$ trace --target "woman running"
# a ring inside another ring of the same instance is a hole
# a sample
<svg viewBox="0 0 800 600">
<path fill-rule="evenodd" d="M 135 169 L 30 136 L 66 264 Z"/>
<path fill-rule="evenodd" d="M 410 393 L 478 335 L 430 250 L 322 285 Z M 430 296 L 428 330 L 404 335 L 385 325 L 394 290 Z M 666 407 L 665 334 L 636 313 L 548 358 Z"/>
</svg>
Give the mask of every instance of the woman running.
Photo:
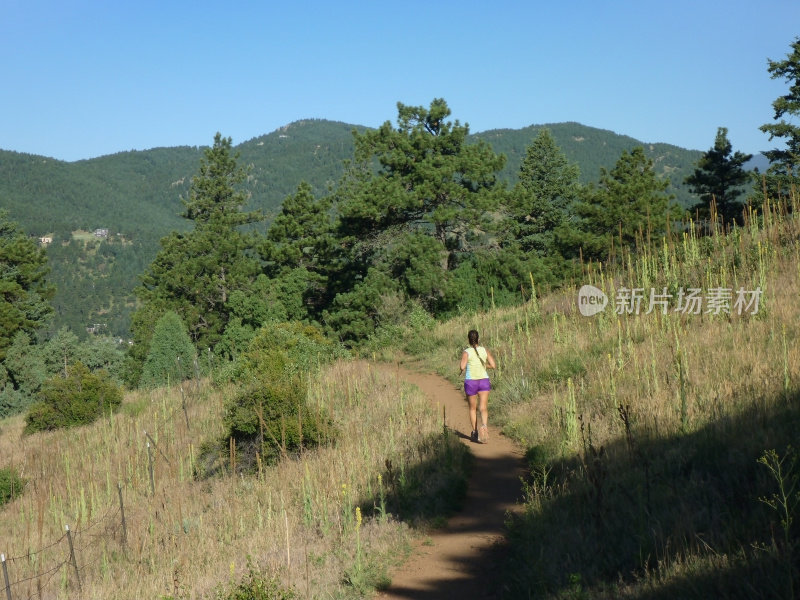
<svg viewBox="0 0 800 600">
<path fill-rule="evenodd" d="M 495 360 L 489 351 L 484 347 L 479 345 L 479 333 L 475 330 L 469 330 L 468 335 L 469 347 L 463 351 L 460 365 L 461 373 L 465 373 L 464 388 L 469 404 L 469 410 L 472 429 L 470 439 L 474 442 L 486 443 L 488 439 L 488 398 L 491 387 L 487 370 L 496 368 Z M 480 407 L 481 417 L 481 424 L 479 430 L 477 419 L 477 411 Z"/>
</svg>

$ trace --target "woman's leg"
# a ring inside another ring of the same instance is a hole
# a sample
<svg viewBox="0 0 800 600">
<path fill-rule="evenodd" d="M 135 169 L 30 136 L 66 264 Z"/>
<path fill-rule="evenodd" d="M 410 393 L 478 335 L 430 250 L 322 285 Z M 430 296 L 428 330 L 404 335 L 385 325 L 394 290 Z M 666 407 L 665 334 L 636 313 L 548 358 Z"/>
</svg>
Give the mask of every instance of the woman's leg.
<svg viewBox="0 0 800 600">
<path fill-rule="evenodd" d="M 489 391 L 478 391 L 479 408 L 481 415 L 481 425 L 483 429 L 481 431 L 481 441 L 488 441 L 488 431 L 486 428 L 488 424 L 488 403 Z"/>
<path fill-rule="evenodd" d="M 478 428 L 477 423 L 477 416 L 478 396 L 476 395 L 467 396 L 469 407 L 469 412 L 470 420 L 472 428 L 471 431 L 476 432 Z"/>
</svg>

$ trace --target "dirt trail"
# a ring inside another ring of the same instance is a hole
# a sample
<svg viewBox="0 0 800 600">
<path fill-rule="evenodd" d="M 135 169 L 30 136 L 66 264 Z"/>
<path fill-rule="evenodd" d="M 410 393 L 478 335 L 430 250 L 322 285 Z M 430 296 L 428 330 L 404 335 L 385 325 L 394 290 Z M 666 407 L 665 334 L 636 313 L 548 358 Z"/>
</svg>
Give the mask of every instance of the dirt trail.
<svg viewBox="0 0 800 600">
<path fill-rule="evenodd" d="M 433 531 L 425 542 L 416 545 L 410 558 L 392 575 L 392 586 L 376 596 L 382 599 L 490 599 L 503 597 L 502 583 L 496 580 L 493 567 L 503 556 L 504 524 L 506 512 L 515 510 L 521 495 L 522 453 L 491 424 L 492 397 L 489 401 L 489 440 L 487 444 L 472 443 L 469 439 L 471 428 L 466 400 L 462 391 L 438 375 L 422 373 L 401 367 L 392 367 L 392 372 L 402 379 L 419 387 L 440 412 L 445 407 L 447 426 L 461 437 L 463 443 L 468 444 L 475 457 L 474 470 L 468 484 L 468 489 L 463 510 L 450 519 L 446 527 Z"/>
</svg>

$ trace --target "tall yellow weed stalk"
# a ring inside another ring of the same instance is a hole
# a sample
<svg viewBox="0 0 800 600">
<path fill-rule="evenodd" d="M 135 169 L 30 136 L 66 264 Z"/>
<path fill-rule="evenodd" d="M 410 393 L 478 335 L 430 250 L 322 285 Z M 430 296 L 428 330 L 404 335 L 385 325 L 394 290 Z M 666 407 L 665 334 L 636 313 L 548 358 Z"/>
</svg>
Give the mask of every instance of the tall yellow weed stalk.
<svg viewBox="0 0 800 600">
<path fill-rule="evenodd" d="M 23 417 L 11 418 L 0 424 L 0 455 L 28 481 L 24 494 L 0 510 L 0 552 L 5 553 L 14 597 L 73 598 L 79 583 L 68 560 L 65 525 L 71 526 L 84 598 L 211 598 L 219 585 L 242 578 L 253 563 L 260 572 L 279 576 L 286 587 L 292 587 L 303 597 L 356 597 L 364 592 L 347 583 L 345 575 L 356 563 L 360 574 L 373 573 L 366 585 L 385 584 L 385 572 L 407 545 L 408 527 L 386 513 L 385 479 L 387 463 L 411 469 L 420 462 L 436 462 L 429 439 L 442 436 L 438 416 L 420 392 L 363 363 L 342 362 L 326 368 L 312 384 L 308 402 L 330 415 L 340 433 L 334 446 L 320 448 L 251 476 L 226 476 L 197 481 L 193 477 L 199 446 L 222 435 L 221 414 L 226 397 L 236 392 L 233 388 L 215 389 L 206 384 L 188 388 L 186 424 L 179 387 L 128 394 L 121 411 L 86 427 L 22 437 Z M 153 441 L 155 495 L 151 494 L 146 442 Z M 124 540 L 118 488 L 122 489 L 127 536 Z M 458 448 L 457 439 L 442 443 Z"/>
</svg>

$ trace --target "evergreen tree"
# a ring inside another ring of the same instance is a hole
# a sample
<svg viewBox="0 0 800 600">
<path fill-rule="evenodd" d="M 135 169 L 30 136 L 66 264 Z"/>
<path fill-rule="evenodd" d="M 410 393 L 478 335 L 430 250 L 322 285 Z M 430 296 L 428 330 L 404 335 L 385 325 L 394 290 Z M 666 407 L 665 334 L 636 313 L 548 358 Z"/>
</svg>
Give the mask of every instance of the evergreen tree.
<svg viewBox="0 0 800 600">
<path fill-rule="evenodd" d="M 183 216 L 193 222 L 195 229 L 186 233 L 174 232 L 161 240 L 161 249 L 144 275 L 136 294 L 144 303 L 132 317 L 134 340 L 132 355 L 135 361 L 143 362 L 152 330 L 153 320 L 168 310 L 174 310 L 187 326 L 192 339 L 200 348 L 213 347 L 220 339 L 231 316 L 228 303 L 232 293 L 238 290 L 249 291 L 261 268 L 255 254 L 255 236 L 242 231 L 241 226 L 253 223 L 263 218 L 257 212 L 242 212 L 249 195 L 240 187 L 246 181 L 247 171 L 236 163 L 238 156 L 231 153 L 231 138 L 223 138 L 217 132 L 212 149 L 206 149 L 198 173 L 192 180 L 188 199 L 183 200 L 185 211 Z"/>
<path fill-rule="evenodd" d="M 782 149 L 774 149 L 764 153 L 773 164 L 769 175 L 776 181 L 771 182 L 772 186 L 781 188 L 785 191 L 791 186 L 796 186 L 800 175 L 800 126 L 783 117 L 798 119 L 800 115 L 800 36 L 791 45 L 791 50 L 785 60 L 777 61 L 768 60 L 768 71 L 773 79 L 783 78 L 790 84 L 788 93 L 779 97 L 772 103 L 775 123 L 765 124 L 758 129 L 769 134 L 770 142 L 775 138 L 783 139 L 787 146 Z"/>
<path fill-rule="evenodd" d="M 692 186 L 692 192 L 700 195 L 701 200 L 695 207 L 707 218 L 711 213 L 711 203 L 715 203 L 717 213 L 726 224 L 740 219 L 743 205 L 737 198 L 745 191 L 741 187 L 749 181 L 750 176 L 742 167 L 753 156 L 738 151 L 732 154 L 732 146 L 727 137 L 727 128 L 719 126 L 714 145 L 699 160 L 694 173 L 685 179 L 686 183 Z"/>
<path fill-rule="evenodd" d="M 140 383 L 140 387 L 151 388 L 172 383 L 180 382 L 192 373 L 192 366 L 197 353 L 190 339 L 184 324 L 175 311 L 168 311 L 156 322 L 153 333 L 148 354 L 144 364 Z"/>
<path fill-rule="evenodd" d="M 55 290 L 46 280 L 49 270 L 45 251 L 19 229 L 17 224 L 9 220 L 7 211 L 0 210 L 0 363 L 5 359 L 6 352 L 18 332 L 32 334 L 42 327 L 53 312 L 50 302 Z"/>
<path fill-rule="evenodd" d="M 324 312 L 323 319 L 326 325 L 344 342 L 363 340 L 373 334 L 379 325 L 395 324 L 397 315 L 396 310 L 390 315 L 385 314 L 387 305 L 397 305 L 396 299 L 402 305 L 406 299 L 397 282 L 383 270 L 372 266 L 364 278 L 355 284 L 351 291 L 338 293 L 333 300 L 330 309 Z M 387 302 L 390 298 L 396 302 Z"/>
<path fill-rule="evenodd" d="M 330 252 L 332 223 L 330 215 L 331 203 L 327 198 L 315 200 L 311 186 L 307 183 L 301 181 L 294 195 L 289 195 L 283 202 L 279 213 L 271 224 L 267 232 L 267 240 L 262 249 L 268 275 L 275 276 L 288 268 L 300 267 L 312 271 L 324 271 L 326 255 Z"/>
<path fill-rule="evenodd" d="M 458 265 L 459 259 L 487 242 L 491 222 L 500 204 L 502 188 L 496 184 L 496 175 L 505 165 L 505 157 L 496 155 L 485 142 L 467 144 L 468 126 L 446 120 L 452 113 L 444 100 L 435 98 L 429 107 L 398 105 L 398 125 L 396 129 L 387 121 L 379 129 L 355 135 L 355 158 L 337 193 L 339 214 L 338 233 L 342 244 L 349 252 L 344 268 L 337 275 L 339 297 L 335 298 L 325 318 L 329 326 L 335 323 L 337 332 L 345 338 L 370 332 L 381 319 L 381 310 L 373 306 L 363 314 L 356 307 L 365 307 L 384 296 L 417 299 L 431 312 L 439 312 L 453 300 L 448 295 L 452 270 Z M 404 248 L 413 239 L 414 249 Z"/>
<path fill-rule="evenodd" d="M 578 166 L 569 162 L 555 141 L 549 129 L 541 130 L 528 148 L 520 167 L 519 180 L 510 196 L 509 208 L 510 226 L 505 231 L 506 242 L 517 247 L 524 253 L 533 253 L 543 256 L 553 253 L 553 232 L 566 220 L 570 208 L 577 198 L 580 190 L 579 178 L 580 171 Z"/>
<path fill-rule="evenodd" d="M 65 377 L 68 375 L 69 365 L 77 361 L 80 354 L 80 343 L 76 335 L 66 327 L 61 327 L 58 331 L 47 343 L 43 345 L 42 354 L 49 375 L 53 375 L 60 372 Z"/>
<path fill-rule="evenodd" d="M 33 402 L 36 394 L 49 374 L 45 365 L 41 346 L 34 344 L 30 336 L 26 332 L 18 331 L 13 340 L 12 344 L 7 348 L 5 360 L 0 365 L 0 416 L 6 416 L 21 412 Z"/>
<path fill-rule="evenodd" d="M 498 206 L 496 175 L 504 166 L 506 157 L 496 155 L 485 141 L 467 145 L 468 125 L 445 121 L 452 113 L 444 100 L 434 99 L 429 108 L 408 106 L 398 103 L 398 128 L 394 129 L 388 121 L 376 130 L 355 134 L 355 162 L 357 169 L 377 162 L 378 172 L 340 206 L 341 228 L 344 233 L 370 237 L 374 249 L 385 241 L 384 232 L 402 230 L 420 231 L 435 238 L 447 252 L 440 260 L 444 271 L 453 265 L 454 253 L 468 249 L 471 230 L 485 227 L 486 214 Z"/>
<path fill-rule="evenodd" d="M 580 253 L 585 258 L 604 260 L 613 256 L 613 248 L 618 247 L 633 248 L 639 239 L 646 241 L 653 234 L 666 233 L 671 196 L 666 193 L 670 182 L 658 178 L 653 169 L 653 161 L 646 157 L 643 148 L 639 146 L 628 152 L 623 152 L 615 166 L 610 172 L 602 169 L 599 185 L 586 188 L 580 201 L 576 204 L 575 213 L 577 220 L 574 226 L 562 226 L 558 232 L 558 242 L 565 256 L 577 257 Z"/>
<path fill-rule="evenodd" d="M 94 336 L 81 343 L 79 350 L 79 360 L 93 372 L 100 369 L 105 370 L 118 383 L 122 382 L 125 355 L 116 339 L 107 336 L 95 337 Z"/>
<path fill-rule="evenodd" d="M 302 182 L 294 194 L 287 197 L 282 204 L 281 210 L 270 226 L 260 252 L 265 265 L 265 274 L 276 280 L 276 285 L 285 286 L 302 278 L 304 289 L 300 291 L 300 300 L 305 314 L 293 315 L 294 318 L 306 318 L 317 315 L 327 301 L 327 279 L 335 248 L 331 212 L 331 202 L 328 198 L 315 199 L 310 184 Z"/>
</svg>

